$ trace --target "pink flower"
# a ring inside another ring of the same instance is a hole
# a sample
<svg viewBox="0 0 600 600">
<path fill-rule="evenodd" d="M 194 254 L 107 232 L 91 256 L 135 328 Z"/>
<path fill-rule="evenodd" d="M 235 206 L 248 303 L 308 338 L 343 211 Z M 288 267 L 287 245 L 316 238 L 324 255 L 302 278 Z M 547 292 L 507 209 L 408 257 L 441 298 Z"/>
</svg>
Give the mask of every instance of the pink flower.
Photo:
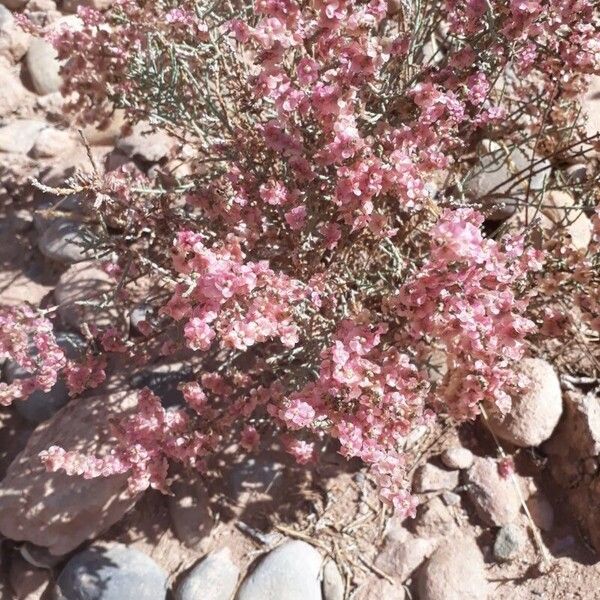
<svg viewBox="0 0 600 600">
<path fill-rule="evenodd" d="M 285 219 L 291 229 L 296 231 L 301 230 L 304 226 L 306 218 L 307 213 L 307 209 L 304 205 L 300 205 L 290 210 L 285 213 Z"/>
</svg>

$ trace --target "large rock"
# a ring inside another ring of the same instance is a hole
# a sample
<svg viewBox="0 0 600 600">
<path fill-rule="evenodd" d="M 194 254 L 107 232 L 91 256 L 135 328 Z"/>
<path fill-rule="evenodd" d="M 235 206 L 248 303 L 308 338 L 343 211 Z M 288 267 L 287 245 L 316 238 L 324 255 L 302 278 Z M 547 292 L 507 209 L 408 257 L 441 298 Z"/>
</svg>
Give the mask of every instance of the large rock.
<svg viewBox="0 0 600 600">
<path fill-rule="evenodd" d="M 65 325 L 77 329 L 81 328 L 83 323 L 91 323 L 101 328 L 118 323 L 123 319 L 123 314 L 114 304 L 112 300 L 112 293 L 117 283 L 103 270 L 91 261 L 86 261 L 75 264 L 62 274 L 54 292 L 55 300 L 58 306 L 58 313 Z M 77 302 L 84 302 L 84 304 L 77 304 Z"/>
<path fill-rule="evenodd" d="M 595 136 L 595 138 L 575 149 L 577 151 L 584 151 L 589 155 L 598 153 L 593 151 L 593 143 L 597 144 L 600 140 L 599 136 L 600 132 L 600 75 L 593 75 L 590 79 L 590 84 L 587 92 L 581 100 L 582 113 L 585 120 L 585 130 L 586 136 L 590 137 Z"/>
<path fill-rule="evenodd" d="M 574 248 L 578 250 L 586 250 L 590 243 L 592 238 L 592 225 L 590 220 L 584 212 L 578 208 L 573 208 L 577 205 L 572 195 L 567 192 L 560 190 L 553 190 L 544 194 L 544 213 L 552 223 L 554 230 L 559 229 L 564 229 L 570 238 Z"/>
<path fill-rule="evenodd" d="M 26 540 L 40 546 L 48 547 L 52 554 L 66 554 L 88 539 L 94 537 L 118 521 L 137 501 L 127 493 L 127 475 L 85 479 L 60 472 L 48 473 L 39 459 L 39 453 L 54 445 L 86 453 L 106 454 L 113 448 L 115 442 L 108 430 L 110 418 L 136 406 L 136 396 L 127 392 L 116 392 L 109 395 L 102 394 L 94 397 L 75 399 L 35 430 L 21 454 L 14 460 L 0 486 L 0 533 L 14 540 Z"/>
<path fill-rule="evenodd" d="M 148 162 L 157 162 L 164 158 L 168 157 L 177 144 L 175 140 L 162 131 L 152 131 L 149 125 L 145 123 L 138 123 L 133 128 L 132 132 L 118 141 L 117 148 L 128 156 L 132 158 L 136 157 Z"/>
<path fill-rule="evenodd" d="M 11 587 L 14 593 L 15 600 L 40 600 L 48 587 L 51 577 L 51 572 L 45 569 L 36 567 L 30 564 L 24 559 L 18 556 L 12 556 L 8 577 Z"/>
<path fill-rule="evenodd" d="M 63 263 L 76 263 L 91 259 L 94 253 L 94 245 L 97 245 L 98 238 L 89 228 L 79 223 L 63 219 L 56 219 L 50 223 L 38 240 L 38 246 L 42 254 L 52 260 Z"/>
<path fill-rule="evenodd" d="M 486 578 L 483 557 L 475 541 L 471 537 L 461 536 L 444 541 L 432 555 L 418 578 L 419 600 L 486 600 L 488 596 L 488 586 Z"/>
<path fill-rule="evenodd" d="M 120 544 L 109 547 L 93 546 L 73 556 L 66 565 L 57 580 L 55 596 L 57 600 L 123 600 L 127 599 L 144 600 L 164 600 L 167 595 L 167 575 L 150 557 L 139 551 Z"/>
<path fill-rule="evenodd" d="M 546 360 L 534 358 L 525 358 L 517 366 L 518 373 L 527 377 L 529 381 L 527 387 L 514 397 L 511 409 L 505 416 L 497 412 L 490 414 L 489 425 L 496 435 L 504 440 L 521 447 L 537 446 L 549 439 L 558 423 L 563 410 L 560 383 L 557 375 L 552 366 Z"/>
<path fill-rule="evenodd" d="M 50 94 L 59 91 L 61 85 L 60 66 L 60 62 L 56 51 L 51 44 L 40 38 L 32 38 L 25 60 L 26 66 L 34 89 L 38 94 L 43 95 Z"/>
<path fill-rule="evenodd" d="M 489 210 L 489 218 L 494 219 L 504 219 L 514 213 L 516 208 L 514 198 L 518 197 L 524 200 L 527 189 L 531 193 L 542 190 L 550 176 L 551 170 L 550 164 L 545 160 L 533 155 L 530 149 L 517 147 L 513 148 L 508 155 L 502 147 L 494 141 L 484 140 L 481 144 L 479 150 L 480 159 L 478 164 L 473 167 L 468 177 L 464 188 L 467 195 L 477 202 L 481 202 L 485 208 Z M 530 167 L 532 171 L 530 176 Z"/>
<path fill-rule="evenodd" d="M 7 64 L 4 60 L 0 59 L 0 89 L 2 90 L 0 94 L 0 119 L 5 118 L 23 106 L 27 97 L 28 93 L 17 76 Z"/>
<path fill-rule="evenodd" d="M 235 591 L 240 571 L 238 567 L 233 563 L 228 548 L 209 555 L 183 576 L 175 594 L 175 600 L 231 600 Z"/>
<path fill-rule="evenodd" d="M 38 158 L 49 158 L 57 156 L 74 149 L 78 143 L 70 131 L 59 129 L 52 127 L 48 127 L 40 133 L 31 151 L 31 156 Z"/>
<path fill-rule="evenodd" d="M 85 6 L 99 10 L 106 10 L 113 4 L 114 0 L 64 0 L 62 6 L 62 10 L 65 12 L 76 13 L 79 6 Z"/>
<path fill-rule="evenodd" d="M 21 119 L 0 127 L 0 152 L 23 154 L 27 154 L 34 145 L 39 134 L 47 125 L 42 121 L 26 119 Z"/>
<path fill-rule="evenodd" d="M 598 517 L 600 490 L 600 398 L 592 392 L 585 395 L 568 391 L 565 395 L 565 411 L 560 423 L 551 439 L 543 447 L 547 455 L 551 474 L 558 484 L 563 487 L 570 508 L 589 537 L 596 550 L 600 551 L 600 521 Z"/>
<path fill-rule="evenodd" d="M 520 498 L 512 478 L 501 478 L 498 469 L 498 463 L 493 459 L 476 457 L 472 466 L 466 473 L 466 481 L 467 493 L 474 505 L 480 517 L 489 525 L 502 526 L 513 522 L 519 513 L 521 506 Z"/>
<path fill-rule="evenodd" d="M 242 585 L 237 596 L 237 600 L 321 600 L 321 592 L 320 573 L 323 560 L 318 551 L 312 546 L 302 541 L 287 541 L 267 555 L 247 578 Z"/>
<path fill-rule="evenodd" d="M 30 41 L 30 36 L 19 27 L 10 11 L 0 3 L 0 56 L 12 63 L 17 63 L 26 54 Z M 4 95 L 8 90 L 2 88 Z"/>
</svg>

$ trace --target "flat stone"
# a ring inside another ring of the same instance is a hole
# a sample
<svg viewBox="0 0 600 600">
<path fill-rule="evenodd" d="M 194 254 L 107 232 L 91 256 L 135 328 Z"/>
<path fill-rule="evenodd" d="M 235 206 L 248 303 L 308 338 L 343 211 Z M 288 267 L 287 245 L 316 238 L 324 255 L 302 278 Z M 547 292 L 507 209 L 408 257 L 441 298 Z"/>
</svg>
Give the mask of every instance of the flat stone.
<svg viewBox="0 0 600 600">
<path fill-rule="evenodd" d="M 502 526 L 514 522 L 521 508 L 521 502 L 511 477 L 503 479 L 498 472 L 498 464 L 494 459 L 475 457 L 473 465 L 466 473 L 467 494 L 483 521 L 490 525 Z"/>
<path fill-rule="evenodd" d="M 98 243 L 94 233 L 87 227 L 79 223 L 63 219 L 56 219 L 50 223 L 38 240 L 38 246 L 42 254 L 52 260 L 63 263 L 76 263 L 91 259 L 94 252 L 93 246 Z"/>
<path fill-rule="evenodd" d="M 421 493 L 455 489 L 458 485 L 459 481 L 459 474 L 456 470 L 448 471 L 430 463 L 426 463 L 416 470 L 413 482 L 413 491 L 417 493 Z"/>
<path fill-rule="evenodd" d="M 206 489 L 200 480 L 190 481 L 186 478 L 180 478 L 171 485 L 172 495 L 168 497 L 169 512 L 173 528 L 179 540 L 191 548 L 198 548 L 204 539 L 209 535 L 214 524 L 214 520 L 209 509 L 208 496 Z"/>
<path fill-rule="evenodd" d="M 22 540 L 46 547 L 54 554 L 67 554 L 86 540 L 94 537 L 114 524 L 134 505 L 137 499 L 130 496 L 127 490 L 127 475 L 121 475 L 88 479 L 67 475 L 63 472 L 48 473 L 38 457 L 40 453 L 55 444 L 66 449 L 103 455 L 110 451 L 116 442 L 109 430 L 109 420 L 136 406 L 137 396 L 126 391 L 74 399 L 47 421 L 38 426 L 29 439 L 25 448 L 11 464 L 4 479 L 0 484 L 0 533 L 13 540 Z"/>
<path fill-rule="evenodd" d="M 56 583 L 56 600 L 123 600 L 127 598 L 139 600 L 164 600 L 167 596 L 167 575 L 150 557 L 139 551 L 119 543 L 107 548 L 97 545 L 89 548 L 73 556 L 65 566 Z"/>
<path fill-rule="evenodd" d="M 486 600 L 488 596 L 488 584 L 485 577 L 485 570 L 483 557 L 476 543 L 472 538 L 465 536 L 458 536 L 444 541 L 432 555 L 419 575 L 418 580 L 419 600 Z"/>
<path fill-rule="evenodd" d="M 0 152 L 23 154 L 27 154 L 31 149 L 35 143 L 38 136 L 47 125 L 42 121 L 24 119 L 13 122 L 0 128 Z"/>
<path fill-rule="evenodd" d="M 531 358 L 524 358 L 516 367 L 517 372 L 527 377 L 529 381 L 526 388 L 522 390 L 512 398 L 512 408 L 505 416 L 497 412 L 491 413 L 488 423 L 490 427 L 498 437 L 520 447 L 537 446 L 550 438 L 560 419 L 563 409 L 561 389 L 557 374 L 549 363 L 543 359 Z"/>
<path fill-rule="evenodd" d="M 293 540 L 284 543 L 267 554 L 260 562 L 257 567 L 244 581 L 238 593 L 237 600 L 322 600 L 320 578 L 320 573 L 323 559 L 317 550 L 312 546 L 303 541 Z"/>
<path fill-rule="evenodd" d="M 236 588 L 240 572 L 238 567 L 232 562 L 230 550 L 226 548 L 210 554 L 183 576 L 182 580 L 175 593 L 175 600 L 231 600 Z"/>
<path fill-rule="evenodd" d="M 440 457 L 445 466 L 452 469 L 467 469 L 471 467 L 474 458 L 472 453 L 469 449 L 461 447 L 454 447 L 445 449 Z"/>
<path fill-rule="evenodd" d="M 510 524 L 503 527 L 498 531 L 494 544 L 493 550 L 495 559 L 500 562 L 509 561 L 516 558 L 526 543 L 526 535 L 522 528 L 515 524 Z"/>
</svg>

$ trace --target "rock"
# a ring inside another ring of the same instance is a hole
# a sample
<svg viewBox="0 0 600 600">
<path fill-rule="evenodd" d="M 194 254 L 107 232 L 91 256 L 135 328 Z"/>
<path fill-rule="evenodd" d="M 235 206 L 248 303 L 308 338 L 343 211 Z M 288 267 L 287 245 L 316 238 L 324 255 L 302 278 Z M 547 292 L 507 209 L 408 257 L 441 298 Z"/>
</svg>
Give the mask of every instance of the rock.
<svg viewBox="0 0 600 600">
<path fill-rule="evenodd" d="M 13 10 L 19 10 L 21 9 L 27 4 L 28 0 L 0 0 L 0 4 L 1 4 L 8 9 Z"/>
<path fill-rule="evenodd" d="M 115 306 L 111 298 L 116 282 L 103 270 L 97 267 L 95 262 L 87 261 L 72 265 L 60 278 L 54 292 L 55 300 L 59 307 L 58 313 L 65 325 L 74 329 L 80 329 L 83 323 L 91 323 L 101 328 L 120 323 L 124 318 L 122 311 Z M 76 301 L 95 301 L 95 306 L 83 305 L 75 305 Z M 98 307 L 103 301 L 107 301 L 106 306 Z"/>
<path fill-rule="evenodd" d="M 565 410 L 560 422 L 552 437 L 544 446 L 544 451 L 551 455 L 563 457 L 573 462 L 592 456 L 598 456 L 600 452 L 600 399 L 592 393 L 585 395 L 573 392 L 566 392 L 564 398 Z"/>
<path fill-rule="evenodd" d="M 136 157 L 149 162 L 157 162 L 168 156 L 175 147 L 176 141 L 172 138 L 162 131 L 158 131 L 152 132 L 150 126 L 145 123 L 138 123 L 133 128 L 131 133 L 117 142 L 117 148 L 132 158 Z"/>
<path fill-rule="evenodd" d="M 431 556 L 418 578 L 419 600 L 486 600 L 488 596 L 488 585 L 486 580 L 483 557 L 476 543 L 472 538 L 464 536 L 458 536 L 443 542 Z"/>
<path fill-rule="evenodd" d="M 48 548 L 52 554 L 64 554 L 70 552 L 87 539 L 94 537 L 118 521 L 136 502 L 128 493 L 126 475 L 85 479 L 60 472 L 48 473 L 37 456 L 54 444 L 70 450 L 105 455 L 116 443 L 108 430 L 110 419 L 135 406 L 138 397 L 128 392 L 116 392 L 89 397 L 76 398 L 33 432 L 25 448 L 13 462 L 0 486 L 0 533 L 14 540 L 25 540 Z"/>
<path fill-rule="evenodd" d="M 552 366 L 546 360 L 534 358 L 525 358 L 517 366 L 518 373 L 528 377 L 530 382 L 513 400 L 512 408 L 505 416 L 495 412 L 491 414 L 488 423 L 493 432 L 499 437 L 504 440 L 521 447 L 537 446 L 549 439 L 558 423 L 563 410 L 560 383 Z"/>
<path fill-rule="evenodd" d="M 175 600 L 231 600 L 235 591 L 240 572 L 238 567 L 232 562 L 229 549 L 224 549 L 209 555 L 183 576 L 175 594 Z"/>
<path fill-rule="evenodd" d="M 578 163 L 569 166 L 566 170 L 566 177 L 567 181 L 571 184 L 578 184 L 582 183 L 587 179 L 588 175 L 588 168 L 587 164 L 583 163 Z"/>
<path fill-rule="evenodd" d="M 38 424 L 48 419 L 67 403 L 69 399 L 69 395 L 67 387 L 63 380 L 59 379 L 48 393 L 38 389 L 26 399 L 17 401 L 13 405 L 19 414 L 32 423 Z M 61 332 L 56 334 L 57 343 L 63 350 L 68 359 L 76 359 L 82 356 L 86 347 L 85 341 L 80 337 L 74 334 Z M 4 368 L 4 375 L 6 380 L 9 384 L 16 379 L 25 378 L 29 374 L 14 361 L 9 361 Z"/>
<path fill-rule="evenodd" d="M 122 128 L 125 124 L 125 112 L 121 109 L 115 109 L 111 117 L 104 123 L 97 125 L 86 125 L 83 129 L 84 136 L 88 143 L 93 146 L 113 146 L 121 135 Z"/>
<path fill-rule="evenodd" d="M 27 563 L 38 568 L 47 569 L 52 569 L 65 559 L 63 557 L 50 554 L 47 548 L 26 542 L 20 545 L 19 551 L 22 557 Z"/>
<path fill-rule="evenodd" d="M 200 480 L 190 482 L 187 478 L 175 481 L 171 487 L 172 494 L 168 498 L 169 512 L 173 528 L 178 538 L 187 546 L 196 549 L 209 534 L 214 524 L 214 520 L 209 509 L 207 491 Z"/>
<path fill-rule="evenodd" d="M 14 593 L 14 600 L 40 600 L 48 587 L 50 580 L 50 573 L 48 570 L 35 567 L 31 565 L 20 557 L 16 556 L 12 558 L 8 577 L 10 585 Z"/>
<path fill-rule="evenodd" d="M 568 235 L 574 248 L 578 250 L 586 250 L 592 239 L 592 223 L 585 213 L 580 208 L 573 208 L 576 204 L 574 198 L 566 192 L 558 190 L 553 190 L 545 194 L 543 202 L 545 206 L 544 212 L 553 224 L 554 229 L 564 229 Z"/>
<path fill-rule="evenodd" d="M 416 470 L 413 482 L 413 491 L 417 493 L 421 493 L 445 490 L 451 490 L 457 488 L 459 481 L 459 473 L 456 471 L 448 471 L 440 468 L 430 463 L 426 463 Z"/>
<path fill-rule="evenodd" d="M 25 103 L 28 93 L 16 75 L 4 60 L 0 60 L 0 88 L 2 91 L 0 95 L 0 118 L 5 118 L 22 107 Z"/>
<path fill-rule="evenodd" d="M 441 456 L 441 459 L 445 466 L 452 469 L 469 469 L 473 463 L 473 455 L 471 451 L 466 448 L 460 447 L 454 447 L 444 450 Z"/>
<path fill-rule="evenodd" d="M 501 220 L 508 217 L 515 212 L 515 203 L 512 197 L 524 195 L 529 188 L 530 193 L 542 190 L 550 175 L 551 165 L 547 160 L 533 157 L 530 149 L 515 147 L 507 157 L 504 149 L 494 141 L 485 140 L 481 142 L 479 152 L 480 160 L 478 164 L 473 167 L 464 187 L 466 194 L 478 202 L 482 202 L 484 207 L 490 211 L 489 218 L 493 220 Z M 533 163 L 534 174 L 529 178 L 528 171 Z M 528 189 L 528 178 L 531 180 Z"/>
<path fill-rule="evenodd" d="M 552 506 L 546 497 L 542 493 L 538 492 L 529 498 L 526 503 L 532 519 L 537 527 L 543 531 L 547 532 L 552 530 L 554 525 L 554 511 Z"/>
<path fill-rule="evenodd" d="M 244 581 L 237 595 L 237 600 L 321 600 L 320 572 L 323 560 L 318 551 L 312 546 L 303 541 L 293 540 L 284 543 L 266 555 L 260 562 L 257 567 Z"/>
<path fill-rule="evenodd" d="M 373 577 L 359 586 L 352 597 L 355 600 L 405 600 L 406 593 L 403 587 L 396 586 L 384 579 Z"/>
<path fill-rule="evenodd" d="M 15 64 L 20 61 L 27 51 L 30 41 L 30 36 L 19 27 L 12 14 L 6 7 L 6 3 L 0 2 L 0 56 Z M 10 91 L 3 87 L 3 95 Z"/>
<path fill-rule="evenodd" d="M 34 120 L 24 119 L 15 121 L 0 128 L 0 152 L 27 154 L 34 145 L 39 134 L 46 126 L 45 122 Z"/>
<path fill-rule="evenodd" d="M 399 584 L 403 584 L 433 552 L 437 543 L 432 539 L 419 537 L 412 534 L 405 529 L 401 529 L 399 534 L 397 530 L 393 536 L 387 535 L 384 545 L 375 562 L 375 566 L 391 577 Z"/>
<path fill-rule="evenodd" d="M 4 478 L 6 471 L 17 455 L 24 449 L 33 430 L 33 426 L 20 416 L 16 411 L 5 409 L 0 412 L 0 431 L 2 432 L 0 436 L 0 479 Z"/>
<path fill-rule="evenodd" d="M 114 0 L 64 0 L 63 3 L 62 8 L 64 12 L 76 13 L 79 6 L 86 6 L 98 10 L 103 11 L 107 9 L 112 5 Z"/>
<path fill-rule="evenodd" d="M 31 156 L 35 158 L 48 158 L 57 156 L 75 148 L 77 141 L 69 131 L 48 127 L 42 131 L 36 140 L 31 152 Z"/>
<path fill-rule="evenodd" d="M 322 592 L 323 600 L 344 600 L 345 584 L 337 564 L 332 559 L 327 559 L 323 569 Z"/>
<path fill-rule="evenodd" d="M 449 491 L 444 491 L 441 496 L 446 506 L 459 506 L 461 503 L 461 499 L 460 495 Z"/>
<path fill-rule="evenodd" d="M 129 598 L 139 600 L 165 600 L 167 593 L 167 575 L 150 557 L 139 551 L 119 543 L 107 548 L 98 545 L 90 547 L 72 557 L 61 572 L 56 584 L 56 600 L 122 600 Z"/>
<path fill-rule="evenodd" d="M 42 254 L 52 260 L 63 263 L 75 263 L 91 259 L 94 253 L 94 247 L 98 242 L 97 237 L 89 228 L 79 223 L 63 219 L 56 219 L 50 223 L 38 240 L 38 246 Z"/>
<path fill-rule="evenodd" d="M 498 472 L 498 463 L 493 459 L 488 457 L 484 458 L 475 457 L 473 465 L 466 473 L 467 494 L 474 505 L 481 519 L 490 525 L 502 526 L 513 522 L 519 513 L 521 506 L 519 497 L 511 477 L 503 479 Z"/>
<path fill-rule="evenodd" d="M 48 94 L 59 91 L 62 81 L 59 73 L 60 69 L 60 63 L 58 59 L 58 54 L 51 44 L 40 38 L 33 38 L 30 43 L 25 59 L 25 63 L 35 91 L 41 95 Z"/>
<path fill-rule="evenodd" d="M 190 381 L 193 377 L 193 371 L 190 366 L 180 362 L 157 365 L 141 371 L 133 375 L 130 380 L 131 387 L 137 389 L 142 389 L 147 387 L 160 398 L 163 406 L 167 408 L 185 406 L 185 401 L 182 392 L 177 388 L 180 384 Z"/>
<path fill-rule="evenodd" d="M 590 77 L 588 90 L 581 100 L 582 113 L 585 119 L 585 133 L 587 137 L 596 136 L 600 133 L 600 75 L 594 75 Z M 598 153 L 593 150 L 593 145 L 598 143 L 598 138 L 582 144 L 574 149 L 575 152 L 585 152 L 589 157 Z"/>
<path fill-rule="evenodd" d="M 432 498 L 426 503 L 419 506 L 417 516 L 414 523 L 414 530 L 417 535 L 424 538 L 433 538 L 450 534 L 456 527 L 455 521 L 451 512 L 444 502 L 437 496 Z"/>
<path fill-rule="evenodd" d="M 509 561 L 516 557 L 525 545 L 526 541 L 526 535 L 522 528 L 515 524 L 510 524 L 501 528 L 498 532 L 494 544 L 493 550 L 495 559 L 500 562 Z"/>
</svg>

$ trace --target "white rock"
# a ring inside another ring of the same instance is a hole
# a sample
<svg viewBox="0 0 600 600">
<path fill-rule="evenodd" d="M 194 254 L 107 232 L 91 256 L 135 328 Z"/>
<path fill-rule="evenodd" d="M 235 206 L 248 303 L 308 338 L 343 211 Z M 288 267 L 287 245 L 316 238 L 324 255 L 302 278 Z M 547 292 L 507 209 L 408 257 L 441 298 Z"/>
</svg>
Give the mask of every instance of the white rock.
<svg viewBox="0 0 600 600">
<path fill-rule="evenodd" d="M 323 560 L 318 551 L 312 546 L 302 541 L 293 540 L 286 542 L 269 553 L 243 583 L 238 593 L 237 600 L 322 600 L 321 592 L 320 573 Z"/>
<path fill-rule="evenodd" d="M 521 447 L 537 446 L 550 438 L 560 419 L 563 408 L 562 398 L 559 379 L 552 366 L 546 360 L 535 358 L 525 358 L 517 366 L 518 373 L 527 377 L 530 382 L 527 387 L 514 397 L 511 410 L 505 415 L 498 413 L 490 414 L 489 425 L 496 435 L 504 440 Z"/>
<path fill-rule="evenodd" d="M 93 257 L 93 247 L 95 236 L 93 232 L 88 228 L 78 223 L 64 219 L 57 219 L 50 223 L 38 240 L 38 246 L 43 255 L 52 260 L 65 263 L 74 263 L 84 261 Z"/>
<path fill-rule="evenodd" d="M 118 141 L 117 148 L 130 157 L 139 157 L 148 162 L 157 162 L 168 156 L 175 147 L 176 141 L 172 138 L 162 131 L 158 131 L 152 132 L 150 126 L 145 123 L 138 123 L 133 128 L 132 132 Z"/>
<path fill-rule="evenodd" d="M 464 536 L 457 537 L 444 541 L 432 555 L 419 576 L 418 580 L 419 600 L 486 600 L 488 596 L 488 585 L 485 575 L 483 556 L 476 543 L 472 538 Z"/>
<path fill-rule="evenodd" d="M 43 95 L 59 91 L 61 85 L 60 64 L 57 53 L 50 43 L 40 38 L 35 38 L 31 40 L 30 46 L 27 52 L 25 61 L 34 89 L 38 94 Z"/>
<path fill-rule="evenodd" d="M 4 60 L 0 60 L 0 118 L 6 117 L 20 108 L 25 104 L 28 92 L 12 69 Z"/>
<path fill-rule="evenodd" d="M 327 559 L 323 569 L 322 592 L 323 596 L 323 600 L 344 600 L 345 584 L 337 564 L 332 559 Z"/>
<path fill-rule="evenodd" d="M 0 3 L 0 57 L 4 57 L 14 64 L 20 61 L 27 51 L 30 41 L 30 36 L 19 27 L 8 9 Z M 3 87 L 3 93 L 7 93 Z"/>
<path fill-rule="evenodd" d="M 47 125 L 42 121 L 23 119 L 13 122 L 0 128 L 0 152 L 23 154 L 27 154 L 31 149 L 35 143 L 39 134 Z"/>
<path fill-rule="evenodd" d="M 53 127 L 48 127 L 41 132 L 36 141 L 31 151 L 31 156 L 38 158 L 45 158 L 54 157 L 74 149 L 77 144 L 77 142 L 71 132 L 64 130 L 57 129 Z"/>
<path fill-rule="evenodd" d="M 468 469 L 473 463 L 473 454 L 469 449 L 461 447 L 453 447 L 447 449 L 442 453 L 441 458 L 442 462 L 449 468 L 456 469 Z"/>
<path fill-rule="evenodd" d="M 467 492 L 479 515 L 485 522 L 491 525 L 501 526 L 513 522 L 519 513 L 521 504 L 518 493 L 511 477 L 504 479 L 500 476 L 498 469 L 498 463 L 490 457 L 483 458 L 475 457 L 472 467 L 466 473 Z"/>
<path fill-rule="evenodd" d="M 60 472 L 48 473 L 39 459 L 39 453 L 56 444 L 66 449 L 103 455 L 114 446 L 115 441 L 109 431 L 109 420 L 136 405 L 137 395 L 126 392 L 117 392 L 109 395 L 103 394 L 92 397 L 75 398 L 51 418 L 37 427 L 23 451 L 11 464 L 4 479 L 0 484 L 0 533 L 13 540 L 25 540 L 48 548 L 52 554 L 66 554 L 88 539 L 94 537 L 117 522 L 137 501 L 127 493 L 127 475 L 85 479 Z"/>
</svg>

